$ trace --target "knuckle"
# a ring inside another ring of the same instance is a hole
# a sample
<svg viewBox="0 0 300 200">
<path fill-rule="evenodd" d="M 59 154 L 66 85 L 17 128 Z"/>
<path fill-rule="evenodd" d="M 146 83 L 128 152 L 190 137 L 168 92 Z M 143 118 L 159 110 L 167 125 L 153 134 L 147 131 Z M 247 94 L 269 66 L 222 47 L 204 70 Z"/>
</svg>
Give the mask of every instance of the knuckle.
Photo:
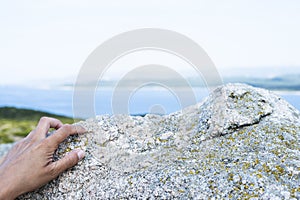
<svg viewBox="0 0 300 200">
<path fill-rule="evenodd" d="M 32 130 L 30 133 L 29 132 L 25 138 L 28 140 L 35 140 L 37 137 L 37 130 L 36 129 Z"/>
<path fill-rule="evenodd" d="M 59 174 L 59 170 L 56 162 L 53 163 L 53 164 L 49 166 L 47 170 L 47 174 L 49 174 L 51 178 L 54 178 L 58 176 Z"/>
<path fill-rule="evenodd" d="M 42 148 L 51 149 L 53 148 L 51 143 L 49 141 L 47 137 L 46 139 L 45 139 L 41 142 L 39 144 Z"/>
<path fill-rule="evenodd" d="M 63 124 L 62 130 L 69 133 L 70 132 L 72 131 L 72 125 L 66 124 L 64 126 Z"/>
<path fill-rule="evenodd" d="M 43 123 L 48 121 L 50 119 L 48 117 L 44 116 L 40 118 L 40 122 Z"/>
<path fill-rule="evenodd" d="M 68 167 L 71 167 L 75 165 L 78 161 L 78 156 L 74 153 L 73 153 L 69 155 L 67 159 L 68 161 L 67 162 L 69 163 Z"/>
</svg>

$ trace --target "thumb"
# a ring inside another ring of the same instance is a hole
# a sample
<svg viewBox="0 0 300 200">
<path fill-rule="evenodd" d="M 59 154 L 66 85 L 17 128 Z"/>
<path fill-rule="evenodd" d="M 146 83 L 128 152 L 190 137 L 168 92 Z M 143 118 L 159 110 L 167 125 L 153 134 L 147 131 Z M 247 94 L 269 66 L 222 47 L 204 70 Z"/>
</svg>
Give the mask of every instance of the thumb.
<svg viewBox="0 0 300 200">
<path fill-rule="evenodd" d="M 78 163 L 78 162 L 84 158 L 85 154 L 85 152 L 83 150 L 79 149 L 75 149 L 56 162 L 56 170 L 58 173 L 59 174 L 68 169 L 72 167 Z"/>
</svg>

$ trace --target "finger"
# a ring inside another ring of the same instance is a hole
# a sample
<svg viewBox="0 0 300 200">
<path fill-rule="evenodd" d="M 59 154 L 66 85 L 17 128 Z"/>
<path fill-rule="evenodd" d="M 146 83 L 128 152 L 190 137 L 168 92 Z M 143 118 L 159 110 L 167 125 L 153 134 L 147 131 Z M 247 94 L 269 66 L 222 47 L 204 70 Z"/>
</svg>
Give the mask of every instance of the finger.
<svg viewBox="0 0 300 200">
<path fill-rule="evenodd" d="M 69 168 L 73 167 L 75 165 L 81 160 L 84 158 L 85 154 L 85 152 L 83 150 L 79 149 L 75 149 L 66 155 L 61 159 L 53 163 L 52 163 L 55 167 L 57 169 L 54 169 L 55 173 L 59 173 L 53 175 L 56 176 L 58 175 Z"/>
<path fill-rule="evenodd" d="M 54 118 L 46 117 L 42 117 L 39 122 L 36 128 L 37 131 L 40 132 L 41 132 L 46 134 L 50 128 L 53 128 L 58 129 L 62 127 L 63 125 L 63 123 L 59 120 Z"/>
<path fill-rule="evenodd" d="M 60 129 L 59 128 L 63 125 L 61 121 L 57 119 L 48 117 L 44 117 L 40 118 L 39 122 L 34 132 L 33 130 L 28 136 L 30 137 L 39 138 L 41 139 L 45 137 L 50 128 Z"/>
<path fill-rule="evenodd" d="M 56 131 L 52 135 L 47 138 L 50 144 L 54 144 L 52 145 L 57 146 L 67 138 L 68 136 L 76 134 L 81 134 L 86 132 L 86 131 L 82 126 L 76 125 L 72 125 L 66 124 L 64 125 Z"/>
</svg>

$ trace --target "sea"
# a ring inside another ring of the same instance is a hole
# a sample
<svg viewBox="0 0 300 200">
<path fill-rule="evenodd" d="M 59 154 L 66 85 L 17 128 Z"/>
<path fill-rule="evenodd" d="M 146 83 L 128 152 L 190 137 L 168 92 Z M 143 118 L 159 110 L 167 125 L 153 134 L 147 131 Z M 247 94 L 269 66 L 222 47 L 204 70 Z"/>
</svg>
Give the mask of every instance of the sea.
<svg viewBox="0 0 300 200">
<path fill-rule="evenodd" d="M 168 114 L 179 110 L 190 105 L 203 101 L 204 98 L 208 96 L 210 92 L 207 88 L 197 87 L 188 90 L 184 88 L 179 88 L 172 92 L 164 88 L 150 87 L 142 88 L 135 91 L 129 91 L 125 89 L 116 91 L 113 87 L 97 88 L 92 95 L 94 105 L 90 105 L 86 102 L 81 102 L 94 110 L 93 115 L 112 114 L 121 114 L 142 115 L 147 113 Z M 37 110 L 72 117 L 74 116 L 74 110 L 76 105 L 73 105 L 74 99 L 74 92 L 72 87 L 44 88 L 40 88 L 16 86 L 0 86 L 0 107 L 7 106 Z M 283 98 L 300 111 L 300 91 L 273 91 Z M 83 111 L 82 114 L 76 114 L 76 117 L 85 118 L 93 117 Z"/>
</svg>

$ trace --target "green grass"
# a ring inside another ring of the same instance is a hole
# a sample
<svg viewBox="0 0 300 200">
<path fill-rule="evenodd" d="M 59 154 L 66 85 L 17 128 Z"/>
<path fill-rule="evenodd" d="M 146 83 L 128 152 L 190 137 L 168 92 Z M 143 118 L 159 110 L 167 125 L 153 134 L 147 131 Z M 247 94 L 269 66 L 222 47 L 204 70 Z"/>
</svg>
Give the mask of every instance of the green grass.
<svg viewBox="0 0 300 200">
<path fill-rule="evenodd" d="M 74 122 L 73 118 L 68 117 L 59 115 L 57 115 L 45 112 L 38 111 L 26 109 L 20 109 L 12 107 L 0 107 L 0 144 L 14 142 L 28 135 L 29 132 L 35 128 L 38 122 L 41 117 L 46 116 L 56 118 L 60 120 L 64 123 L 72 124 Z"/>
</svg>

